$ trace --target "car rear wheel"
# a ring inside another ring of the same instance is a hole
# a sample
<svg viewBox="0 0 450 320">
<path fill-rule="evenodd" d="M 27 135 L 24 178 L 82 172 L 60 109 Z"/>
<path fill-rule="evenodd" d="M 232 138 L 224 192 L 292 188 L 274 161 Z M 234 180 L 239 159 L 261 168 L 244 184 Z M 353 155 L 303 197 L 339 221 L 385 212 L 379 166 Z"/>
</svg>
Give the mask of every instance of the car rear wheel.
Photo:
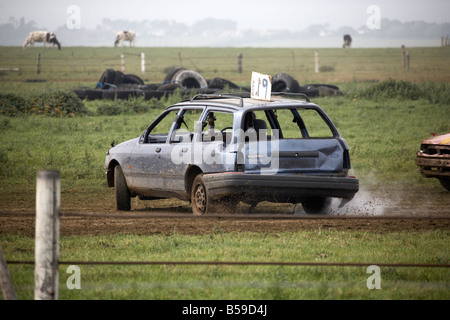
<svg viewBox="0 0 450 320">
<path fill-rule="evenodd" d="M 204 181 L 202 174 L 199 174 L 194 180 L 192 187 L 191 194 L 191 198 L 192 210 L 194 215 L 201 215 L 212 212 L 212 207 L 207 188 Z"/>
<path fill-rule="evenodd" d="M 449 191 L 450 191 L 450 180 L 448 179 L 439 179 L 440 182 L 443 187 Z"/>
<path fill-rule="evenodd" d="M 326 198 L 313 198 L 303 201 L 302 204 L 304 211 L 308 214 L 328 214 L 331 208 L 332 198 L 328 197 L 324 197 Z"/>
<path fill-rule="evenodd" d="M 129 211 L 131 208 L 131 195 L 129 190 L 123 173 L 121 168 L 118 164 L 114 170 L 115 199 L 116 201 L 116 209 L 122 211 Z"/>
</svg>

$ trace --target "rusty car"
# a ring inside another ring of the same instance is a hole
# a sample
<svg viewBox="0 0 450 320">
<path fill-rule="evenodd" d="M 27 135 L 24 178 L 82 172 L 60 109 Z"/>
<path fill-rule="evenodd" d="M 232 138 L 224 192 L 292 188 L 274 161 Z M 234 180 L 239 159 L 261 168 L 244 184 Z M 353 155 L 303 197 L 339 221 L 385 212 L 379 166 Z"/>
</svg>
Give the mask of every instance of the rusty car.
<svg viewBox="0 0 450 320">
<path fill-rule="evenodd" d="M 415 162 L 419 167 L 422 175 L 427 178 L 437 178 L 443 187 L 450 191 L 450 132 L 445 134 L 439 135 L 434 134 L 433 136 L 422 140 L 420 149 L 416 154 Z"/>
</svg>

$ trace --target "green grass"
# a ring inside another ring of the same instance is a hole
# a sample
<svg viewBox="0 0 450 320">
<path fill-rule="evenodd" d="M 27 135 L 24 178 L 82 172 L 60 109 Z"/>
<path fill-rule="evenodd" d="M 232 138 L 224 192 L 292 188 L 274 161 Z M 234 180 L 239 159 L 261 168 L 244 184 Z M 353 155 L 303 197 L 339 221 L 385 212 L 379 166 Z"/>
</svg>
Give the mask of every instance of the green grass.
<svg viewBox="0 0 450 320">
<path fill-rule="evenodd" d="M 14 93 L 23 99 L 32 99 L 61 90 L 66 92 L 82 86 L 93 87 L 106 67 L 120 70 L 120 53 L 127 53 L 126 72 L 140 75 L 140 59 L 135 55 L 145 52 L 147 57 L 146 83 L 157 83 L 162 81 L 168 68 L 179 65 L 201 72 L 206 78 L 223 77 L 241 85 L 249 85 L 251 70 L 273 75 L 286 71 L 301 83 L 336 83 L 346 94 L 340 97 L 315 98 L 311 100 L 324 108 L 349 144 L 354 175 L 358 175 L 362 187 L 390 186 L 394 190 L 411 186 L 432 192 L 443 189 L 436 180 L 422 178 L 413 160 L 422 140 L 432 132 L 443 133 L 449 130 L 450 110 L 448 99 L 450 72 L 450 58 L 448 48 L 411 48 L 411 69 L 407 72 L 401 68 L 401 49 L 320 49 L 320 66 L 331 66 L 334 71 L 314 73 L 314 49 L 194 48 L 65 48 L 61 51 L 0 47 L 0 67 L 20 67 L 20 72 L 0 71 L 0 94 Z M 82 291 L 66 290 L 66 266 L 60 265 L 60 299 L 370 299 L 448 299 L 448 271 L 444 269 L 410 268 L 382 268 L 382 290 L 368 290 L 366 286 L 367 275 L 365 268 L 344 267 L 218 266 L 82 266 Z M 81 203 L 89 203 L 93 212 L 98 209 L 114 211 L 112 190 L 106 187 L 103 162 L 111 141 L 120 142 L 137 137 L 165 107 L 176 102 L 177 96 L 162 102 L 124 101 L 85 101 L 86 115 L 65 116 L 33 115 L 0 116 L 0 210 L 33 212 L 34 206 L 36 171 L 42 169 L 60 169 L 62 177 L 62 211 L 72 211 Z M 116 235 L 109 236 L 65 237 L 61 238 L 61 260 L 105 261 L 136 260 L 272 261 L 381 262 L 448 263 L 448 231 L 426 231 L 378 234 L 366 232 L 348 232 L 326 231 L 271 234 L 226 234 L 218 226 L 207 236 L 157 235 L 152 236 Z M 7 260 L 34 260 L 34 238 L 1 234 L 0 241 Z M 10 270 L 19 299 L 33 299 L 34 267 L 11 264 Z M 405 84 L 399 89 L 418 88 L 421 94 L 408 90 L 402 96 L 386 95 L 379 81 L 392 81 Z M 237 73 L 237 53 L 244 54 L 244 73 Z M 36 57 L 41 52 L 42 74 L 36 75 Z M 26 82 L 27 79 L 43 79 L 47 82 Z"/>
<path fill-rule="evenodd" d="M 66 285 L 68 265 L 63 264 L 59 266 L 60 278 L 60 299 L 221 299 L 225 300 L 258 299 L 418 299 L 450 299 L 448 291 L 449 270 L 445 268 L 381 267 L 381 290 L 369 290 L 365 284 L 368 278 L 367 267 L 340 267 L 272 266 L 217 266 L 149 265 L 145 266 L 129 265 L 81 265 L 81 290 L 69 290 Z M 184 236 L 176 233 L 147 236 L 122 235 L 75 237 L 62 237 L 60 261 L 209 261 L 324 262 L 340 262 L 442 264 L 448 262 L 448 231 L 407 232 L 379 234 L 363 232 L 319 231 L 305 231 L 293 233 L 264 234 L 256 233 L 223 233 L 219 226 L 212 229 L 210 234 L 205 236 Z M 7 260 L 33 260 L 34 250 L 34 238 L 2 235 L 0 239 Z M 33 265 L 11 265 L 9 267 L 18 299 L 33 299 Z"/>
</svg>

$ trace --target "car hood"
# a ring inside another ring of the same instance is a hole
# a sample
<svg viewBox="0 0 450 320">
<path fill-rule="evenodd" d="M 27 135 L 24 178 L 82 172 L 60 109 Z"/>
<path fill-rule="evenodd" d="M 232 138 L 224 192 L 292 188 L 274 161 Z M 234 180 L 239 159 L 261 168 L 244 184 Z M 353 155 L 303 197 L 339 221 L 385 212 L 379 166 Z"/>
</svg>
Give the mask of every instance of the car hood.
<svg viewBox="0 0 450 320">
<path fill-rule="evenodd" d="M 435 145 L 450 145 L 450 133 L 446 133 L 446 134 L 435 136 L 425 139 L 421 142 L 422 144 Z"/>
<path fill-rule="evenodd" d="M 134 146 L 138 143 L 139 139 L 140 138 L 135 138 L 121 143 L 117 145 L 110 149 L 110 152 L 121 153 L 125 152 L 127 153 L 131 152 Z"/>
</svg>

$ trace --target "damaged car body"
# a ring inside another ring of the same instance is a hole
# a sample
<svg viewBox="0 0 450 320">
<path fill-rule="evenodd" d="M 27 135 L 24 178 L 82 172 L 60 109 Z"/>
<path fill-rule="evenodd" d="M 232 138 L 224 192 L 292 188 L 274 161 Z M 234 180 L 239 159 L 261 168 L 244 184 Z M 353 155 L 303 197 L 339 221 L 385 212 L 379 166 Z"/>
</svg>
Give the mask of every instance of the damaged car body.
<svg viewBox="0 0 450 320">
<path fill-rule="evenodd" d="M 416 154 L 415 162 L 419 167 L 422 175 L 427 178 L 437 178 L 443 187 L 450 191 L 450 133 L 438 135 L 425 139 L 421 142 L 421 148 Z"/>
<path fill-rule="evenodd" d="M 351 200 L 359 189 L 359 180 L 347 174 L 351 167 L 348 146 L 324 111 L 306 97 L 306 101 L 273 95 L 271 101 L 263 101 L 235 95 L 200 95 L 167 108 L 139 137 L 119 144 L 108 151 L 105 162 L 108 185 L 115 188 L 117 210 L 131 210 L 130 198 L 152 199 L 174 197 L 192 202 L 193 213 L 198 215 L 214 212 L 218 203 L 226 203 L 226 207 L 232 210 L 241 201 L 253 206 L 262 201 L 301 204 L 306 213 L 321 214 L 330 212 L 331 198 L 340 198 L 342 206 Z"/>
</svg>

